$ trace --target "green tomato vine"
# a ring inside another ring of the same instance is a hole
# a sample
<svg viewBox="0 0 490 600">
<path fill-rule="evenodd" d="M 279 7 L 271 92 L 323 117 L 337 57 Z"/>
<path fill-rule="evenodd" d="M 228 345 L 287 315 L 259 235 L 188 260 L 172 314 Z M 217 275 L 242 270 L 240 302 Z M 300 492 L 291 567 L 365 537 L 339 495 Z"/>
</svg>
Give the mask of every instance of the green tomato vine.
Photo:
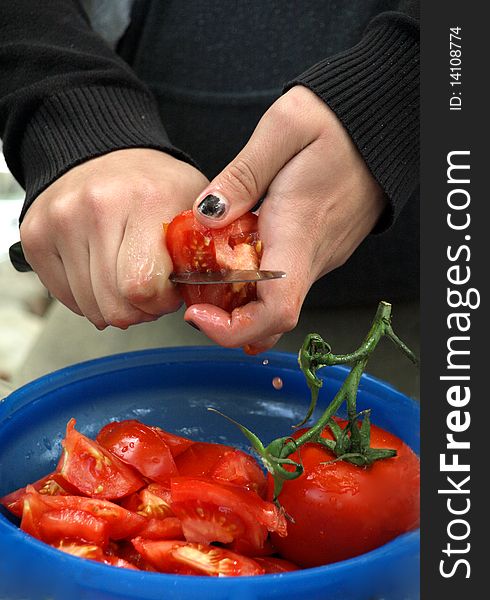
<svg viewBox="0 0 490 600">
<path fill-rule="evenodd" d="M 379 304 L 370 329 L 358 349 L 348 354 L 333 354 L 329 345 L 320 335 L 313 333 L 306 336 L 298 355 L 298 362 L 311 393 L 311 401 L 304 419 L 296 427 L 302 426 L 309 420 L 315 409 L 323 382 L 317 375 L 317 371 L 323 367 L 335 365 L 352 365 L 352 368 L 335 396 L 315 424 L 295 440 L 289 436 L 278 438 L 265 446 L 254 433 L 236 421 L 214 409 L 208 409 L 216 412 L 235 424 L 247 438 L 274 480 L 274 501 L 278 504 L 278 497 L 286 480 L 296 479 L 304 472 L 302 462 L 288 458 L 307 442 L 313 442 L 323 445 L 335 455 L 337 460 L 343 460 L 359 467 L 366 467 L 378 460 L 390 458 L 396 455 L 396 450 L 372 448 L 370 444 L 370 409 L 357 413 L 357 393 L 362 374 L 365 369 L 369 359 L 382 337 L 386 337 L 414 363 L 418 365 L 418 360 L 414 354 L 394 332 L 391 322 L 391 304 L 383 301 Z M 347 423 L 343 428 L 333 418 L 345 400 L 347 411 Z M 326 439 L 320 435 L 327 426 L 331 429 L 333 440 Z"/>
</svg>

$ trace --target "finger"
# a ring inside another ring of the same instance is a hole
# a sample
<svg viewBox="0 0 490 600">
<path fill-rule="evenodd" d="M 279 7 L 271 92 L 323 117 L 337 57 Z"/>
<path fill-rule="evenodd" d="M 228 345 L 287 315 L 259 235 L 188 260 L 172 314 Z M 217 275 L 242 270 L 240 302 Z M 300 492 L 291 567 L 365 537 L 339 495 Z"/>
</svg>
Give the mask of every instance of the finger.
<svg viewBox="0 0 490 600">
<path fill-rule="evenodd" d="M 313 140 L 313 131 L 309 128 L 303 128 L 298 121 L 290 119 L 287 112 L 276 106 L 278 102 L 263 116 L 245 147 L 237 156 L 206 188 L 200 195 L 194 204 L 194 214 L 200 222 L 209 227 L 224 227 L 251 209 L 264 195 L 275 176 L 288 161 Z"/>
<path fill-rule="evenodd" d="M 41 282 L 49 291 L 50 295 L 55 298 L 76 314 L 83 316 L 83 313 L 77 303 L 72 293 L 68 282 L 63 264 L 59 256 L 51 254 L 42 260 L 42 267 L 38 270 L 35 265 L 36 261 L 30 264 L 36 272 Z"/>
<path fill-rule="evenodd" d="M 123 329 L 127 329 L 131 325 L 142 322 L 154 321 L 157 317 L 147 313 L 133 306 L 118 290 L 116 272 L 118 251 L 122 240 L 115 235 L 102 235 L 90 240 L 90 275 L 95 298 L 103 318 L 107 324 Z"/>
<path fill-rule="evenodd" d="M 248 344 L 243 347 L 244 352 L 249 355 L 256 355 L 263 352 L 269 350 L 274 347 L 282 336 L 282 334 L 278 334 L 268 338 L 258 341 L 252 344 Z"/>
<path fill-rule="evenodd" d="M 106 328 L 107 324 L 104 319 L 98 306 L 93 290 L 90 274 L 90 258 L 88 248 L 80 246 L 71 246 L 69 252 L 65 253 L 61 252 L 62 260 L 64 265 L 67 278 L 72 293 L 83 314 L 88 320 L 94 324 L 97 329 L 102 330 Z"/>
<path fill-rule="evenodd" d="M 172 269 L 172 262 L 167 250 L 161 222 L 151 218 L 147 220 L 143 219 L 136 222 L 132 221 L 127 223 L 117 258 L 117 288 L 122 296 L 133 306 L 148 314 L 158 316 L 176 311 L 182 303 L 182 299 L 176 288 L 168 279 Z"/>
</svg>

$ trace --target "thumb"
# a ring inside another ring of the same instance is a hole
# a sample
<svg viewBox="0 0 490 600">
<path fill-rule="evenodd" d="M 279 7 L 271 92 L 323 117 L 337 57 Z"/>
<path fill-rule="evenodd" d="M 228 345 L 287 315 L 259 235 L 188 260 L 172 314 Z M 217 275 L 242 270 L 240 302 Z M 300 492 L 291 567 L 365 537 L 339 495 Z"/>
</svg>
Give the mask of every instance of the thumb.
<svg viewBox="0 0 490 600">
<path fill-rule="evenodd" d="M 231 163 L 218 175 L 213 179 L 196 200 L 193 208 L 196 219 L 207 227 L 214 228 L 224 227 L 252 209 L 266 193 L 269 186 L 277 174 L 288 161 L 313 140 L 308 139 L 309 131 L 298 127 L 298 122 L 290 118 L 284 110 L 280 110 L 273 105 L 261 119 L 247 144 Z"/>
</svg>

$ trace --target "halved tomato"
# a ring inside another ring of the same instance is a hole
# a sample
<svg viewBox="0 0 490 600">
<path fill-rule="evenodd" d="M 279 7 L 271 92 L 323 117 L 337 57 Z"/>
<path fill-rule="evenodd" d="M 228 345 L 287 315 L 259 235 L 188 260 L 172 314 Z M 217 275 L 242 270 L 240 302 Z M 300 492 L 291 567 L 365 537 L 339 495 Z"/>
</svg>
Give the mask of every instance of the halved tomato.
<svg viewBox="0 0 490 600">
<path fill-rule="evenodd" d="M 169 477 L 177 475 L 177 469 L 169 447 L 160 435 L 152 428 L 136 420 L 126 420 L 119 422 L 115 421 L 107 424 L 101 429 L 96 438 L 99 444 L 126 463 L 134 467 L 145 477 L 157 482 L 165 483 Z"/>
<path fill-rule="evenodd" d="M 64 449 L 57 470 L 66 480 L 84 494 L 95 498 L 110 499 L 120 498 L 138 490 L 144 486 L 144 481 L 134 469 L 127 465 L 95 441 L 88 438 L 75 430 L 75 419 L 71 419 L 67 425 L 66 436 L 62 444 Z"/>
<path fill-rule="evenodd" d="M 225 228 L 219 229 L 209 229 L 196 220 L 192 211 L 188 210 L 176 216 L 165 229 L 166 243 L 176 272 L 187 272 L 191 271 L 206 272 L 218 271 L 224 269 L 258 269 L 262 252 L 262 245 L 258 236 L 258 218 L 252 213 L 247 213 Z M 187 306 L 198 303 L 208 303 L 220 307 L 229 312 L 236 308 L 256 299 L 256 283 L 240 283 L 239 284 L 199 285 L 178 284 Z"/>
<path fill-rule="evenodd" d="M 177 541 L 152 541 L 139 537 L 132 540 L 136 550 L 149 562 L 160 571 L 170 573 L 216 576 L 232 576 L 259 575 L 264 573 L 264 569 L 255 561 L 249 558 L 238 555 L 226 549 L 208 545 Z"/>
</svg>

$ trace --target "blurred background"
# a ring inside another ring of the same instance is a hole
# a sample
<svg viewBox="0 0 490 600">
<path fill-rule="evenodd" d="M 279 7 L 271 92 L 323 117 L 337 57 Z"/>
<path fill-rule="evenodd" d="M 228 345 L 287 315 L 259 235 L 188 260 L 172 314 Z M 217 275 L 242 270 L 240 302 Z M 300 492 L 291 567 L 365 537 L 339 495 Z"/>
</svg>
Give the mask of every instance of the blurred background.
<svg viewBox="0 0 490 600">
<path fill-rule="evenodd" d="M 109 328 L 101 333 L 85 319 L 76 315 L 51 298 L 34 273 L 18 273 L 11 265 L 8 254 L 8 247 L 19 240 L 18 221 L 24 193 L 7 169 L 0 146 L 0 399 L 10 391 L 38 377 L 68 365 L 106 355 L 146 348 L 188 345 L 209 345 L 210 341 L 183 321 L 182 310 L 152 323 L 134 326 L 125 331 Z M 358 346 L 368 329 L 376 309 L 374 306 L 327 309 L 311 309 L 303 311 L 298 328 L 282 337 L 275 350 L 297 353 L 305 335 L 310 332 L 318 332 L 329 342 L 336 353 L 350 352 Z M 403 392 L 415 398 L 419 397 L 419 371 L 387 341 L 383 339 L 368 365 L 368 372 L 387 381 Z M 419 350 L 419 303 L 400 303 L 393 307 L 393 325 L 399 336 L 418 354 Z"/>
</svg>

